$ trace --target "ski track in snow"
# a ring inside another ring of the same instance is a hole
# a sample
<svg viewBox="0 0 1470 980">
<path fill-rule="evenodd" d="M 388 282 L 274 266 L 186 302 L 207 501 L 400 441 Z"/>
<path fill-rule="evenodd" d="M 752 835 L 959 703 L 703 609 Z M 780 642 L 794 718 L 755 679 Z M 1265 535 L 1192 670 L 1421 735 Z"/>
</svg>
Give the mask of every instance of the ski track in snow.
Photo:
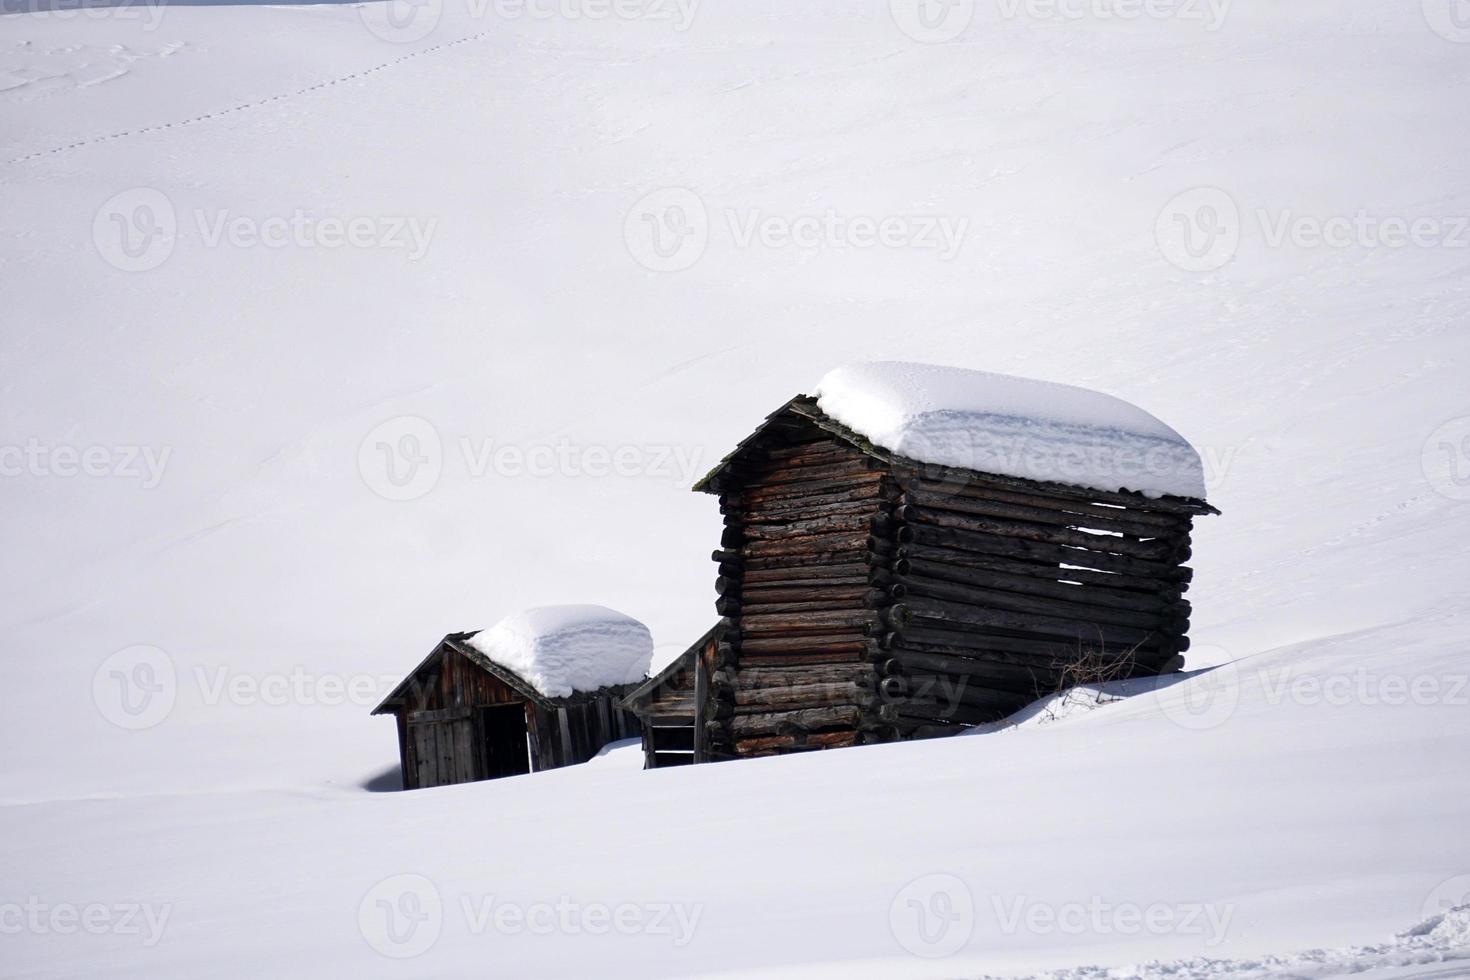
<svg viewBox="0 0 1470 980">
<path fill-rule="evenodd" d="M 1431 980 L 1470 976 L 1470 906 L 1463 906 L 1432 917 L 1383 944 L 1332 949 L 1314 949 L 1295 953 L 1233 959 L 1201 957 L 1172 961 L 1152 961 L 1121 967 L 1085 966 L 1012 978 L 1008 980 L 1227 980 L 1324 980 L 1360 975 L 1396 980 Z M 1004 980 L 987 976 L 982 980 Z"/>
</svg>

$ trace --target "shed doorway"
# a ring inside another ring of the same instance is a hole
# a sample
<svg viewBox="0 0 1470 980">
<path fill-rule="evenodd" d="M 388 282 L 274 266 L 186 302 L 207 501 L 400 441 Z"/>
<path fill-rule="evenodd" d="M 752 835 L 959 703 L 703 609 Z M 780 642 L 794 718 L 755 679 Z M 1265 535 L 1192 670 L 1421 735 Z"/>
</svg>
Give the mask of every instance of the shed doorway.
<svg viewBox="0 0 1470 980">
<path fill-rule="evenodd" d="M 471 781 L 477 778 L 474 771 L 473 742 L 473 727 L 469 712 L 463 709 L 413 712 L 408 719 L 408 734 L 414 753 L 417 787 L 430 787 Z"/>
<path fill-rule="evenodd" d="M 479 726 L 482 736 L 482 758 L 484 773 L 480 778 L 496 778 L 530 773 L 530 765 L 526 705 L 521 703 L 478 708 Z"/>
</svg>

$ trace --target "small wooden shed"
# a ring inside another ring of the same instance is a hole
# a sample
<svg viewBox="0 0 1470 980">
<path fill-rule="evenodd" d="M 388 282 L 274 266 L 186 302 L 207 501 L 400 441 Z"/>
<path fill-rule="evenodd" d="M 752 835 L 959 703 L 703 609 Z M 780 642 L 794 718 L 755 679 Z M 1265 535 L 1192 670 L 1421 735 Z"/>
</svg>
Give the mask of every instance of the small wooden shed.
<svg viewBox="0 0 1470 980">
<path fill-rule="evenodd" d="M 561 697 L 548 697 L 515 671 L 496 662 L 468 642 L 478 631 L 448 634 L 415 669 L 373 710 L 372 715 L 391 714 L 396 718 L 404 789 L 412 789 L 489 779 L 551 769 L 587 761 L 611 741 L 639 736 L 638 719 L 624 708 L 621 701 L 631 685 L 611 686 Z"/>
<path fill-rule="evenodd" d="M 814 397 L 798 396 L 779 408 L 694 488 L 718 496 L 725 527 L 720 549 L 714 552 L 722 628 L 696 709 L 702 719 L 692 752 L 700 760 L 757 756 L 942 734 L 1003 717 L 1033 700 L 1083 680 L 1139 676 L 1177 669 L 1187 644 L 1192 518 L 1217 511 L 1199 497 L 1094 488 L 921 462 L 884 448 L 825 413 Z"/>
<path fill-rule="evenodd" d="M 700 706 L 704 703 L 721 628 L 717 623 L 678 657 L 624 697 L 623 706 L 640 718 L 646 769 L 670 767 L 703 762 L 702 743 L 697 737 L 700 719 Z"/>
</svg>

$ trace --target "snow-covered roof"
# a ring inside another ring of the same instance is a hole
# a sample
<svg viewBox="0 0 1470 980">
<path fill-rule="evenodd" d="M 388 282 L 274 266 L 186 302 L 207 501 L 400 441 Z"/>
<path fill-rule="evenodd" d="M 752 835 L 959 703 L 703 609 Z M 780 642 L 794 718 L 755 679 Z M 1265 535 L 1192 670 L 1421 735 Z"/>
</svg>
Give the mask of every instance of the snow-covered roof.
<svg viewBox="0 0 1470 980">
<path fill-rule="evenodd" d="M 546 697 L 559 698 L 612 686 L 641 682 L 646 677 L 653 652 L 652 634 L 644 624 L 620 612 L 597 605 L 553 605 L 524 609 L 467 638 L 464 643 L 504 668 L 514 672 Z"/>
<path fill-rule="evenodd" d="M 815 392 L 820 411 L 885 450 L 919 462 L 1109 491 L 1130 490 L 1152 496 L 1173 495 L 1203 500 L 1206 493 L 1199 454 L 1182 436 L 1148 412 L 1113 396 L 1073 386 L 953 367 L 899 362 L 869 362 L 837 368 L 822 378 Z"/>
</svg>

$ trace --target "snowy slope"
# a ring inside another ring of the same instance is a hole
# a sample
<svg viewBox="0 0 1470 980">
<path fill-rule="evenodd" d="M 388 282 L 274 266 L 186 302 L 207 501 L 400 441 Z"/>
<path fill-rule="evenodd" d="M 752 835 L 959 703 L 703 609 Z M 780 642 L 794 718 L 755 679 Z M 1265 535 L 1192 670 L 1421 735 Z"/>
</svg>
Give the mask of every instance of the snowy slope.
<svg viewBox="0 0 1470 980">
<path fill-rule="evenodd" d="M 898 888 L 931 872 L 960 876 L 985 911 L 992 895 L 1236 903 L 1226 941 L 1204 952 L 1181 936 L 977 935 L 936 973 L 1032 971 L 1206 953 L 1215 958 L 1378 943 L 1415 924 L 1436 884 L 1468 872 L 1465 708 L 1450 693 L 1466 662 L 1470 432 L 1464 100 L 1470 45 L 1436 2 L 1238 3 L 1133 19 L 1049 16 L 1039 3 L 976 5 L 967 24 L 874 3 L 636 7 L 650 17 L 535 17 L 464 0 L 408 5 L 211 4 L 26 11 L 7 0 L 0 25 L 0 454 L 5 730 L 0 893 L 64 903 L 173 903 L 162 942 L 28 930 L 0 936 L 6 973 L 232 972 L 245 962 L 293 974 L 451 972 L 494 962 L 574 976 L 586 968 L 675 973 L 860 961 L 889 974 L 921 968 L 884 924 Z M 1132 701 L 1053 728 L 678 773 L 588 769 L 398 797 L 359 791 L 396 758 L 391 726 L 366 712 L 446 631 L 524 606 L 586 598 L 649 623 L 663 661 L 710 625 L 715 506 L 686 488 L 769 410 L 853 358 L 942 362 L 1090 387 L 1144 406 L 1200 449 L 1215 517 L 1197 524 L 1192 666 L 1240 661 L 1310 678 L 1430 679 L 1425 704 L 1267 695 L 1253 679 L 1220 727 L 1184 732 Z M 599 937 L 474 937 L 449 921 L 434 948 L 405 964 L 375 954 L 356 921 L 372 882 L 405 871 L 429 876 L 447 900 L 463 893 L 706 905 L 694 939 L 677 953 L 660 939 L 611 954 Z M 793 817 L 771 818 L 758 803 L 793 800 Z M 1419 230 L 1419 242 L 1392 247 L 1396 222 Z M 763 861 L 729 846 L 747 831 Z"/>
</svg>

